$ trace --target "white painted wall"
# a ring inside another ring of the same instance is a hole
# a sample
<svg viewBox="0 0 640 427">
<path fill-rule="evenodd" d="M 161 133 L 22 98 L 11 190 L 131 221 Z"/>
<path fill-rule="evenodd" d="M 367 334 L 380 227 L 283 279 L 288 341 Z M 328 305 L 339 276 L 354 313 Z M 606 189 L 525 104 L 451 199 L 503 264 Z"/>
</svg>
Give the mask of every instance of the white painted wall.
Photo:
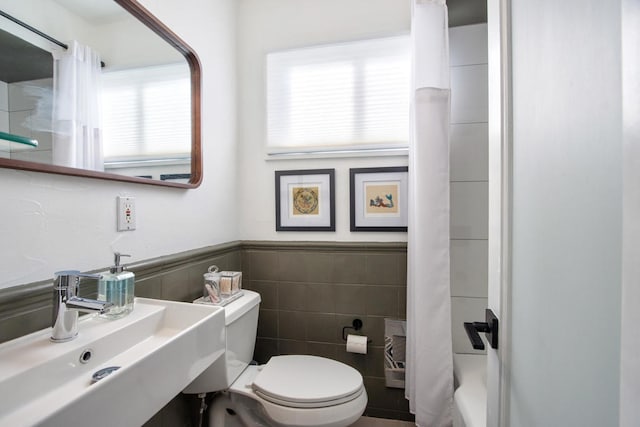
<svg viewBox="0 0 640 427">
<path fill-rule="evenodd" d="M 132 254 L 135 261 L 237 239 L 237 221 L 236 198 L 238 188 L 233 177 L 236 162 L 235 47 L 236 4 L 235 0 L 163 2 L 150 0 L 145 2 L 152 11 L 198 52 L 202 64 L 203 76 L 202 124 L 204 179 L 201 186 L 194 190 L 182 190 L 20 171 L 0 168 L 0 288 L 51 278 L 55 271 L 69 268 L 87 270 L 105 267 L 111 263 L 113 250 Z M 115 198 L 119 195 L 136 196 L 138 223 L 137 231 L 116 233 Z"/>
<path fill-rule="evenodd" d="M 150 65 L 172 63 L 185 60 L 179 53 L 156 34 L 114 3 L 114 8 L 122 10 L 119 14 L 114 14 L 99 20 L 86 16 L 74 9 L 68 9 L 51 0 L 23 0 L 19 2 L 8 0 L 0 0 L 0 6 L 2 10 L 60 41 L 68 44 L 72 39 L 91 47 L 99 53 L 106 66 L 105 70 L 127 68 Z M 61 48 L 3 18 L 0 22 L 0 27 L 5 29 L 46 50 Z M 153 2 L 142 1 L 143 6 L 149 4 L 153 6 Z M 53 15 L 57 19 L 50 19 Z"/>
<path fill-rule="evenodd" d="M 512 0 L 513 67 L 513 261 L 512 270 L 510 426 L 618 426 L 620 348 L 622 215 L 621 54 L 621 2 L 593 0 Z"/>
<path fill-rule="evenodd" d="M 351 0 L 347 2 L 339 0 L 239 0 L 238 5 L 238 63 L 243 65 L 239 68 L 238 128 L 240 165 L 237 172 L 242 198 L 240 205 L 240 238 L 258 240 L 320 240 L 343 241 L 406 241 L 406 233 L 393 233 L 349 232 L 349 167 L 404 166 L 408 164 L 406 156 L 384 157 L 316 159 L 266 161 L 263 147 L 266 133 L 265 98 L 265 55 L 270 51 L 349 40 L 406 33 L 410 32 L 410 2 L 406 0 Z M 315 169 L 316 168 L 336 168 L 336 232 L 275 232 L 275 170 Z"/>
<path fill-rule="evenodd" d="M 65 43 L 73 39 L 83 42 L 89 37 L 92 31 L 92 26 L 71 11 L 61 6 L 54 1 L 32 0 L 22 0 L 18 2 L 10 0 L 0 0 L 0 8 L 5 12 L 56 39 Z M 29 42 L 46 50 L 51 46 L 60 49 L 51 43 L 27 30 L 23 29 L 7 20 L 3 19 L 1 27 L 12 28 L 12 33 L 18 35 Z M 55 15 L 56 19 L 50 19 Z"/>
<path fill-rule="evenodd" d="M 109 71 L 115 69 L 132 68 L 153 65 L 186 62 L 181 54 L 152 31 L 130 15 L 124 14 L 121 19 L 105 22 L 99 25 L 92 25 L 93 30 L 88 36 L 85 43 L 92 47 L 99 52 L 103 61 L 106 65 L 104 71 Z"/>
</svg>

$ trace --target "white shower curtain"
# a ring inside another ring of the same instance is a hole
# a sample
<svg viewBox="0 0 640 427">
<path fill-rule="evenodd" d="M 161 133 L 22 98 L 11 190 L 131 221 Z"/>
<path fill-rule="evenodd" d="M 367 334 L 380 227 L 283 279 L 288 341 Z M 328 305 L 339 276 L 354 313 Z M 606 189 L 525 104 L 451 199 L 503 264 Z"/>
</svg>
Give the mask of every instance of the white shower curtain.
<svg viewBox="0 0 640 427">
<path fill-rule="evenodd" d="M 407 316 L 407 354 L 406 395 L 418 426 L 427 427 L 452 426 L 453 379 L 450 293 L 449 222 L 449 124 L 450 106 L 447 8 L 444 0 L 414 0 L 412 10 L 412 31 L 413 53 L 412 132 L 409 156 L 409 214 Z"/>
<path fill-rule="evenodd" d="M 53 161 L 55 165 L 101 171 L 104 170 L 103 161 L 103 153 L 100 126 L 100 113 L 99 106 L 101 65 L 99 55 L 88 47 L 72 41 L 67 50 L 54 52 L 53 155 Z"/>
</svg>

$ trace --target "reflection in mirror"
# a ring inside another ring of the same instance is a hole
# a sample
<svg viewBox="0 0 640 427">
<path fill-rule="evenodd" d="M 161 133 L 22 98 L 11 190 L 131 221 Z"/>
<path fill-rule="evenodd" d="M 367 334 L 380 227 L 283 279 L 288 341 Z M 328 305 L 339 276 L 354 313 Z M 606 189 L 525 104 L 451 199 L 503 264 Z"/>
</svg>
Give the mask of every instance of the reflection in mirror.
<svg viewBox="0 0 640 427">
<path fill-rule="evenodd" d="M 10 141 L 0 144 L 0 166 L 140 182 L 198 185 L 200 177 L 199 156 L 199 70 L 195 54 L 153 17 L 149 17 L 138 3 L 131 0 L 24 0 L 0 0 L 0 102 L 0 135 L 8 133 Z M 14 141 L 37 140 L 37 146 L 27 146 Z M 147 19 L 153 30 L 141 22 Z"/>
</svg>

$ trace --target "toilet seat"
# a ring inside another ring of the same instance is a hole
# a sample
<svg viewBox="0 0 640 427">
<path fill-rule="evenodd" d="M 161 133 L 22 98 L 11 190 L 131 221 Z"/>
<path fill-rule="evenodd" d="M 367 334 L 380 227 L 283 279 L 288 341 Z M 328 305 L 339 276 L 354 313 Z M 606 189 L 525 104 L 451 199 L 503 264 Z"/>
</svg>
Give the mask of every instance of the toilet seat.
<svg viewBox="0 0 640 427">
<path fill-rule="evenodd" d="M 357 370 L 342 363 L 329 359 L 315 356 L 295 355 L 273 356 L 267 364 L 262 367 L 252 383 L 252 388 L 256 395 L 272 403 L 294 408 L 323 408 L 342 404 L 355 399 L 364 392 L 362 377 Z"/>
<path fill-rule="evenodd" d="M 291 402 L 286 400 L 301 400 L 288 398 L 282 399 L 284 403 L 276 403 L 273 397 L 269 400 L 261 396 L 255 389 L 254 382 L 262 373 L 267 365 L 257 366 L 249 365 L 227 390 L 233 400 L 239 400 L 238 405 L 245 406 L 240 400 L 248 398 L 258 403 L 268 420 L 266 425 L 280 427 L 342 427 L 350 425 L 358 420 L 364 411 L 368 400 L 367 394 L 358 371 L 340 363 L 347 368 L 349 373 L 355 372 L 361 386 L 355 393 L 349 394 L 343 390 L 340 394 L 344 396 L 333 401 L 325 399 L 321 407 L 296 407 L 291 405 L 300 405 L 300 402 Z M 283 377 L 292 378 L 291 369 L 286 369 L 287 364 L 283 363 L 283 369 L 290 372 L 285 376 L 281 377 L 281 381 L 288 381 Z M 279 372 L 270 368 L 267 373 Z M 306 358 L 315 356 L 294 356 Z M 270 367 L 281 365 L 277 362 Z M 277 358 L 289 356 L 276 356 L 271 359 Z M 337 403 L 340 398 L 342 403 Z M 330 359 L 318 358 L 324 360 Z M 305 387 L 311 389 L 314 387 Z"/>
</svg>

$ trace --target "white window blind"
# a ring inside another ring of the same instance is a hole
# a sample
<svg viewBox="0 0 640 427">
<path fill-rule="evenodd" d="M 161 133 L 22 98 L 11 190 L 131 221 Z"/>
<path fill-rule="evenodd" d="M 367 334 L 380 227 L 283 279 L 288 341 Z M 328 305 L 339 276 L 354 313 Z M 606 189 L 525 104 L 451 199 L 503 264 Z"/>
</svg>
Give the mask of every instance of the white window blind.
<svg viewBox="0 0 640 427">
<path fill-rule="evenodd" d="M 409 126 L 410 51 L 409 36 L 397 36 L 275 52 L 267 55 L 267 153 L 321 150 L 354 149 L 407 146 Z"/>
<path fill-rule="evenodd" d="M 102 75 L 103 90 L 102 97 L 102 115 L 105 161 L 159 160 L 189 157 L 191 150 L 191 110 L 190 73 L 188 65 L 184 64 L 165 65 L 107 72 Z"/>
</svg>

